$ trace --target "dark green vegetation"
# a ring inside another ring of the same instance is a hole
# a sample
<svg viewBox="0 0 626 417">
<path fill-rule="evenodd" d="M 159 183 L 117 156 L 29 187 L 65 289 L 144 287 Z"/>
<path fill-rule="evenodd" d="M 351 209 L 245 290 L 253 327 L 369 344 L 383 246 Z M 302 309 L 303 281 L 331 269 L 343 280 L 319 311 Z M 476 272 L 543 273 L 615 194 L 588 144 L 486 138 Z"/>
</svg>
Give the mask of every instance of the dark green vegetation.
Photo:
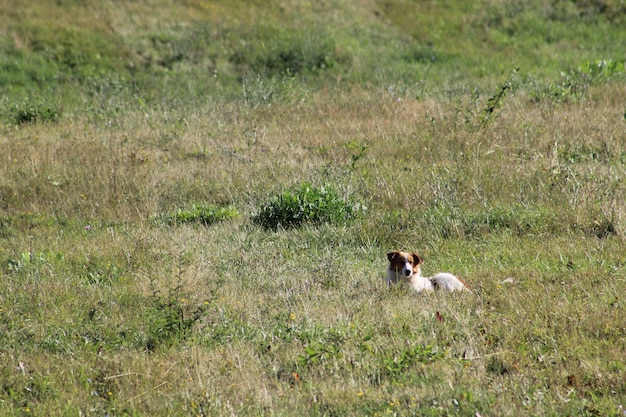
<svg viewBox="0 0 626 417">
<path fill-rule="evenodd" d="M 625 236 L 626 230 L 626 79 L 624 47 L 626 6 L 623 1 L 272 1 L 120 1 L 63 0 L 52 2 L 0 2 L 0 409 L 3 415 L 79 415 L 102 416 L 236 415 L 621 416 L 626 406 Z M 417 250 L 425 259 L 424 272 L 455 271 L 473 286 L 474 294 L 415 295 L 402 286 L 384 287 L 385 253 L 392 249 Z"/>
<path fill-rule="evenodd" d="M 342 198 L 331 185 L 316 187 L 309 183 L 301 184 L 299 189 L 285 191 L 262 205 L 258 213 L 252 220 L 267 229 L 275 230 L 280 227 L 287 228 L 300 226 L 304 224 L 339 223 L 346 223 L 353 219 L 357 216 L 359 209 L 358 205 L 347 198 Z"/>
</svg>

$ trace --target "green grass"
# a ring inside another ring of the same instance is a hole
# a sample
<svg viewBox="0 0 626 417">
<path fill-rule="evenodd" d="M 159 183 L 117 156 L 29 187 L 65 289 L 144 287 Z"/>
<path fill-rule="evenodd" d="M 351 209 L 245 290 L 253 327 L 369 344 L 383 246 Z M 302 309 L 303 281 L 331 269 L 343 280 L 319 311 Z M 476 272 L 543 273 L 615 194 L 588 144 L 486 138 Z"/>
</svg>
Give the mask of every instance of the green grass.
<svg viewBox="0 0 626 417">
<path fill-rule="evenodd" d="M 160 216 L 160 220 L 164 221 L 165 223 L 172 224 L 197 223 L 203 224 L 209 226 L 217 222 L 230 219 L 237 217 L 238 213 L 237 209 L 233 207 L 220 207 L 210 204 L 193 204 L 190 209 L 178 209 L 172 214 L 165 214 Z"/>
<path fill-rule="evenodd" d="M 182 2 L 20 2 L 0 6 L 0 216 L 0 408 L 6 416 L 49 415 L 137 416 L 184 415 L 377 415 L 620 416 L 626 406 L 624 299 L 625 290 L 626 108 L 623 2 L 502 2 L 273 2 L 195 1 Z M 475 293 L 416 295 L 403 286 L 385 287 L 386 252 L 395 249 L 415 250 L 425 258 L 424 274 L 450 270 L 469 282 Z"/>
</svg>

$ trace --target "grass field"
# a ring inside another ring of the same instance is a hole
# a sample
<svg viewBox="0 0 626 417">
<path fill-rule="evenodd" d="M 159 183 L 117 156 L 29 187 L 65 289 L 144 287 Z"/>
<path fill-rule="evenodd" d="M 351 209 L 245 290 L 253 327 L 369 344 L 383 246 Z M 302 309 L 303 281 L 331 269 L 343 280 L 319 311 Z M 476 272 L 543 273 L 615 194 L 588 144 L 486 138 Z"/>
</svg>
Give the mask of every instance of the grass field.
<svg viewBox="0 0 626 417">
<path fill-rule="evenodd" d="M 309 415 L 314 416 L 626 416 L 626 96 L 626 4 L 622 1 L 338 1 L 115 1 L 63 0 L 55 2 L 0 1 L 0 308 L 0 408 L 5 416 Z M 451 271 L 463 277 L 474 288 L 474 294 L 413 294 L 404 286 L 384 287 L 387 250 L 416 250 L 425 258 L 424 273 Z"/>
</svg>

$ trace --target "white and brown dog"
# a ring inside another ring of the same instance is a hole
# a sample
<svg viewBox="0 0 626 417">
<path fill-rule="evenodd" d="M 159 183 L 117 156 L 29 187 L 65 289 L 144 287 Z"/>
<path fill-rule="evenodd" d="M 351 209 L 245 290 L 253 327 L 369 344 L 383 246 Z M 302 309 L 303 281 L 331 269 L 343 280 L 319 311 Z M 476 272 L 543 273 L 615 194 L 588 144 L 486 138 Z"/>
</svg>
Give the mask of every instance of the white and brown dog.
<svg viewBox="0 0 626 417">
<path fill-rule="evenodd" d="M 471 292 L 470 287 L 461 279 L 450 273 L 439 273 L 431 277 L 422 277 L 420 265 L 423 263 L 422 257 L 415 252 L 393 251 L 387 254 L 389 265 L 386 280 L 388 286 L 396 283 L 401 279 L 407 280 L 411 288 L 416 292 L 437 290 L 452 291 L 466 291 Z"/>
</svg>

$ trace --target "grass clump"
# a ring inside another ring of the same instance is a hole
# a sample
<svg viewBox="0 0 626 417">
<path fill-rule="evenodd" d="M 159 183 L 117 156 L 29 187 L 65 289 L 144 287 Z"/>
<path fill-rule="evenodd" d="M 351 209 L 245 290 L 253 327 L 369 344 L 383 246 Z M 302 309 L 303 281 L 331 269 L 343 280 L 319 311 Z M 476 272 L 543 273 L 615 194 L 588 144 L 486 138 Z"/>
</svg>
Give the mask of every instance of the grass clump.
<svg viewBox="0 0 626 417">
<path fill-rule="evenodd" d="M 204 317 L 209 303 L 202 304 L 195 306 L 189 306 L 186 297 L 175 296 L 182 291 L 178 290 L 164 297 L 157 293 L 154 294 L 151 300 L 151 304 L 144 313 L 147 320 L 145 338 L 144 342 L 146 351 L 153 351 L 162 346 L 170 346 L 183 341 L 189 337 L 197 323 Z"/>
<path fill-rule="evenodd" d="M 232 206 L 221 207 L 213 204 L 193 204 L 190 209 L 178 209 L 175 213 L 162 216 L 162 220 L 168 224 L 199 223 L 208 226 L 221 221 L 236 218 L 239 214 L 238 210 Z"/>
<path fill-rule="evenodd" d="M 240 68 L 243 73 L 250 73 L 272 75 L 291 75 L 307 73 L 313 73 L 333 67 L 336 61 L 335 52 L 335 42 L 325 34 L 312 31 L 295 32 L 268 30 L 259 29 L 249 42 L 231 56 L 231 61 Z"/>
<path fill-rule="evenodd" d="M 61 111 L 56 104 L 46 101 L 29 101 L 18 102 L 8 106 L 4 111 L 6 120 L 7 118 L 10 123 L 17 125 L 21 125 L 34 123 L 55 122 L 61 117 Z"/>
<path fill-rule="evenodd" d="M 264 204 L 257 214 L 253 217 L 253 221 L 266 229 L 275 230 L 281 227 L 287 228 L 300 226 L 305 223 L 318 224 L 329 222 L 334 223 L 341 223 L 352 220 L 357 216 L 360 208 L 349 198 L 343 197 L 330 185 L 316 187 L 307 182 L 301 185 L 299 189 L 285 191 Z"/>
</svg>

